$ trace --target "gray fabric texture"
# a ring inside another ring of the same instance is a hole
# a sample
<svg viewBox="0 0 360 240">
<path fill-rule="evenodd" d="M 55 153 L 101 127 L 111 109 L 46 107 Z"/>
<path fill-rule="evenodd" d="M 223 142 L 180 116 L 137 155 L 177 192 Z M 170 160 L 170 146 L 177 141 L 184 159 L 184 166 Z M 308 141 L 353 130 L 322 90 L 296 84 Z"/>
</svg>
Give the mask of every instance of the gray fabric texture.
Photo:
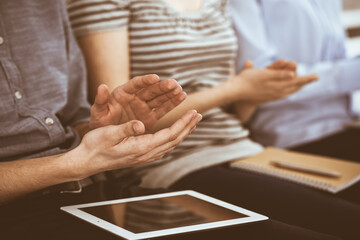
<svg viewBox="0 0 360 240">
<path fill-rule="evenodd" d="M 0 161 L 7 161 L 52 155 L 67 151 L 79 144 L 80 140 L 72 126 L 89 120 L 89 106 L 86 95 L 86 81 L 85 69 L 82 56 L 71 31 L 65 7 L 65 1 L 33 0 L 0 0 L 0 37 L 4 40 L 0 46 Z"/>
</svg>

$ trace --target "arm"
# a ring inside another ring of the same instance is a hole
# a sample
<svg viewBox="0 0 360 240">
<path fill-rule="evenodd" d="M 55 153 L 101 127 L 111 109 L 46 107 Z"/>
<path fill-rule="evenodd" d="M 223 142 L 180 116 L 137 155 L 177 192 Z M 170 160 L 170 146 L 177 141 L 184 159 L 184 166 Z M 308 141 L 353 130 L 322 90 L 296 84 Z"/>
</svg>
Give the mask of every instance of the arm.
<svg viewBox="0 0 360 240">
<path fill-rule="evenodd" d="M 136 136 L 145 132 L 145 125 L 136 119 L 145 119 L 144 123 L 151 124 L 182 101 L 178 96 L 186 97 L 181 93 L 181 87 L 174 81 L 167 81 L 159 82 L 158 76 L 148 75 L 135 78 L 123 85 L 116 88 L 111 95 L 106 89 L 100 87 L 94 104 L 91 109 L 90 123 L 85 122 L 74 125 L 80 136 L 84 136 L 82 143 L 72 151 L 59 155 L 33 159 L 0 163 L 0 204 L 25 194 L 61 183 L 78 180 L 102 171 L 127 167 L 161 158 L 164 154 L 170 151 L 186 137 L 195 127 L 202 117 L 191 110 L 170 127 L 154 134 Z M 152 101 L 156 102 L 155 106 Z"/>
<path fill-rule="evenodd" d="M 89 96 L 91 102 L 94 102 L 98 87 L 104 82 L 109 88 L 110 92 L 120 85 L 124 84 L 130 80 L 130 71 L 129 58 L 123 56 L 128 56 L 129 52 L 127 30 L 110 31 L 103 33 L 97 33 L 81 36 L 77 38 L 79 45 L 82 50 L 85 60 L 87 68 Z M 103 71 L 98 70 L 103 68 Z M 120 41 L 123 44 L 119 44 Z"/>
<path fill-rule="evenodd" d="M 185 138 L 195 127 L 197 123 L 201 120 L 201 116 L 194 111 L 190 111 L 181 118 L 169 128 L 164 129 L 154 134 L 139 135 L 144 133 L 145 129 L 144 125 L 140 122 L 135 120 L 121 125 L 115 125 L 99 128 L 91 131 L 86 134 L 78 147 L 66 153 L 59 155 L 40 158 L 0 163 L 0 204 L 3 204 L 21 196 L 53 185 L 66 182 L 79 180 L 91 175 L 101 172 L 115 169 L 128 167 L 162 158 L 163 155 L 169 152 Z"/>
<path fill-rule="evenodd" d="M 272 27 L 277 26 L 278 19 L 273 23 L 269 20 L 265 23 L 264 15 L 258 2 L 254 1 L 243 1 L 231 0 L 229 9 L 231 13 L 238 39 L 239 49 L 237 60 L 237 70 L 240 72 L 244 64 L 247 59 L 251 59 L 256 67 L 263 67 L 268 65 L 275 60 L 287 56 L 280 56 L 276 48 L 277 43 L 269 43 L 267 24 L 273 24 Z M 297 71 L 299 76 L 304 76 L 315 73 L 320 77 L 318 81 L 305 87 L 296 93 L 281 101 L 282 104 L 285 101 L 311 101 L 315 98 L 327 97 L 330 93 L 332 95 L 348 93 L 360 88 L 360 83 L 357 79 L 360 73 L 360 59 L 340 59 L 340 60 L 324 62 L 317 62 L 313 64 L 306 64 L 301 62 L 297 62 Z M 286 30 L 288 36 L 298 35 L 300 33 L 293 33 L 293 28 Z M 285 8 L 283 14 L 297 14 L 297 12 L 288 12 L 289 9 Z M 273 11 L 274 15 L 283 16 L 279 13 L 280 9 L 276 9 L 279 11 Z M 296 42 L 283 43 L 287 46 L 291 44 L 296 46 Z M 293 16 L 294 21 L 302 16 Z M 310 24 L 309 22 L 304 22 L 303 25 Z M 281 102 L 269 103 L 272 104 L 277 104 Z"/>
<path fill-rule="evenodd" d="M 95 100 L 96 90 L 102 82 L 108 86 L 110 92 L 118 85 L 128 82 L 130 78 L 129 69 L 129 45 L 128 32 L 126 28 L 128 21 L 126 16 L 117 22 L 114 20 L 113 25 L 109 24 L 109 27 L 99 32 L 100 29 L 95 26 L 91 25 L 91 20 L 103 16 L 104 20 L 108 15 L 96 13 L 85 5 L 82 6 L 82 11 L 87 17 L 81 17 L 76 11 L 72 11 L 72 4 L 78 8 L 81 4 L 75 1 L 70 1 L 69 8 L 70 17 L 76 21 L 81 21 L 88 24 L 87 29 L 91 29 L 89 34 L 89 30 L 82 29 L 81 27 L 74 27 L 74 32 L 80 35 L 77 39 L 80 47 L 83 51 L 87 66 L 88 72 L 88 78 L 91 102 Z M 206 92 L 196 96 L 188 96 L 189 99 L 184 102 L 174 111 L 158 124 L 161 126 L 156 128 L 157 129 L 169 126 L 184 113 L 190 109 L 197 109 L 200 113 L 222 104 L 228 103 L 229 101 L 222 90 L 222 86 L 218 88 L 209 90 L 211 94 L 211 100 Z M 99 6 L 103 5 L 110 9 L 111 13 L 128 16 L 128 12 L 125 1 L 119 1 L 119 7 L 108 5 L 104 2 Z M 204 104 L 204 99 L 210 100 Z"/>
<path fill-rule="evenodd" d="M 154 128 L 155 130 L 167 127 L 174 123 L 177 119 L 187 111 L 191 109 L 196 109 L 200 114 L 213 108 L 241 100 L 246 101 L 256 98 L 260 98 L 260 100 L 277 99 L 279 94 L 279 88 L 295 83 L 290 81 L 278 81 L 285 79 L 291 79 L 295 76 L 292 72 L 284 70 L 262 69 L 249 69 L 234 77 L 229 79 L 219 86 L 190 94 L 181 104 L 158 121 Z M 128 48 L 128 41 L 121 41 L 128 36 L 127 30 L 115 30 L 113 31 L 105 31 L 100 33 L 85 35 L 81 36 L 79 43 L 84 52 L 88 66 L 91 70 L 92 76 L 89 76 L 89 81 L 90 89 L 97 87 L 97 84 L 102 83 L 112 86 L 129 80 L 129 76 L 120 75 L 121 72 L 128 72 L 129 66 L 121 63 L 129 63 L 129 54 L 120 54 L 124 52 L 129 53 Z M 100 47 L 109 41 L 106 39 L 111 39 L 112 43 L 111 49 L 107 48 L 101 49 Z M 264 84 L 270 87 L 267 89 L 263 88 Z M 104 65 L 95 62 L 107 63 Z"/>
<path fill-rule="evenodd" d="M 61 154 L 63 155 L 50 156 L 48 157 L 32 159 L 7 162 L 0 162 L 0 205 L 23 195 L 54 185 L 66 182 L 77 180 L 76 174 L 74 174 L 74 169 L 70 167 L 67 163 L 69 159 L 68 154 Z"/>
<path fill-rule="evenodd" d="M 125 84 L 124 84 L 115 88 L 110 95 L 109 88 L 105 85 L 100 85 L 97 90 L 97 94 L 95 97 L 95 101 L 90 110 L 90 123 L 86 122 L 82 122 L 73 126 L 82 138 L 88 131 L 96 128 L 111 125 L 117 125 L 125 123 L 131 120 L 138 120 L 142 121 L 147 129 L 152 129 L 152 128 L 156 121 L 179 104 L 186 98 L 186 94 L 182 92 L 180 87 L 175 80 L 168 80 L 160 82 L 157 75 L 147 75 L 135 77 Z"/>
<path fill-rule="evenodd" d="M 116 30 L 114 31 L 108 31 L 94 34 L 84 35 L 78 38 L 79 45 L 84 53 L 87 65 L 88 73 L 89 88 L 91 93 L 95 91 L 91 89 L 96 89 L 101 84 L 106 84 L 111 89 L 120 84 L 128 82 L 130 78 L 129 73 L 129 59 L 128 36 L 128 30 Z M 231 101 L 224 93 L 222 85 L 217 88 L 211 89 L 210 90 L 194 94 L 190 94 L 184 102 L 168 115 L 159 121 L 155 129 L 160 129 L 168 126 L 173 123 L 187 111 L 191 109 L 195 109 L 201 113 L 220 105 L 230 103 Z M 111 43 L 111 47 L 102 47 L 109 43 Z"/>
<path fill-rule="evenodd" d="M 258 104 L 255 104 L 250 102 L 242 101 L 238 101 L 240 102 L 236 102 L 233 106 L 233 110 L 236 115 L 238 118 L 242 123 L 246 123 L 251 117 L 254 113 L 256 109 L 258 106 Z"/>
</svg>

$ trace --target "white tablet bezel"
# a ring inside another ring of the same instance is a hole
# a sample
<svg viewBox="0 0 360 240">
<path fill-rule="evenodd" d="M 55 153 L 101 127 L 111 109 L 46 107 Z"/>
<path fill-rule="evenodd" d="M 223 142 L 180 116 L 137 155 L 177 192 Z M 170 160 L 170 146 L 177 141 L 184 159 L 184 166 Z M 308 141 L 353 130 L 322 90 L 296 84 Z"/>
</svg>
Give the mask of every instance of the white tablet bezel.
<svg viewBox="0 0 360 240">
<path fill-rule="evenodd" d="M 191 190 L 187 190 L 183 191 L 180 191 L 146 196 L 115 200 L 76 205 L 61 207 L 62 210 L 78 217 L 118 236 L 128 239 L 135 239 L 133 240 L 165 236 L 176 234 L 222 227 L 265 220 L 269 218 L 262 215 L 242 208 L 205 195 Z M 236 219 L 226 220 L 209 223 L 198 224 L 194 225 L 154 231 L 141 233 L 133 233 L 122 228 L 79 209 L 80 208 L 90 207 L 129 202 L 152 199 L 159 198 L 176 196 L 186 194 L 197 198 L 248 216 Z"/>
</svg>

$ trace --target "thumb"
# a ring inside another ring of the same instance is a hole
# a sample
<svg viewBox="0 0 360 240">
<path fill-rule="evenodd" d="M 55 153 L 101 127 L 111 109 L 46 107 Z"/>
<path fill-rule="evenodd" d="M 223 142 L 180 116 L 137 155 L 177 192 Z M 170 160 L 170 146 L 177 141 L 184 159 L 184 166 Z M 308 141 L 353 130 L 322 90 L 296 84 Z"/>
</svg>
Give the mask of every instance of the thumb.
<svg viewBox="0 0 360 240">
<path fill-rule="evenodd" d="M 109 95 L 109 90 L 107 85 L 103 84 L 101 84 L 97 89 L 97 94 L 95 98 L 94 105 L 98 107 L 104 106 L 104 104 L 108 103 L 110 94 Z"/>
<path fill-rule="evenodd" d="M 114 141 L 118 142 L 127 137 L 139 135 L 145 133 L 145 128 L 144 124 L 140 121 L 136 120 L 131 120 L 133 121 L 130 121 L 120 125 L 112 126 L 114 128 L 110 129 L 110 130 L 109 134 Z"/>
<path fill-rule="evenodd" d="M 253 68 L 253 64 L 252 61 L 248 60 L 247 60 L 244 65 L 243 70 Z"/>
</svg>

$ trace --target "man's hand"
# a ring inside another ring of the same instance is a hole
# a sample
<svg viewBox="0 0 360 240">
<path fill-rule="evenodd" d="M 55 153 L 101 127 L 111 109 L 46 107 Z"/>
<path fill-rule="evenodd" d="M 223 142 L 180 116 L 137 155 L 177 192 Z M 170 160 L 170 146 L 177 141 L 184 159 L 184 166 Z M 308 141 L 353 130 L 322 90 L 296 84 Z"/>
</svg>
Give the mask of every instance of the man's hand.
<svg viewBox="0 0 360 240">
<path fill-rule="evenodd" d="M 131 120 L 139 120 L 144 123 L 146 131 L 150 131 L 159 119 L 178 105 L 186 98 L 186 94 L 182 90 L 181 86 L 176 81 L 171 79 L 159 82 L 159 77 L 156 75 L 146 75 L 133 78 L 127 83 L 118 87 L 110 94 L 106 85 L 100 85 L 98 88 L 94 104 L 91 109 L 90 129 L 93 129 L 109 125 L 117 125 L 125 123 Z"/>
<path fill-rule="evenodd" d="M 78 177 L 80 179 L 96 173 L 115 169 L 124 168 L 160 159 L 165 154 L 171 151 L 191 133 L 195 128 L 197 123 L 201 120 L 202 116 L 191 109 L 181 118 L 177 121 L 169 128 L 163 129 L 153 134 L 143 134 L 145 131 L 145 127 L 140 121 L 134 120 L 121 125 L 114 125 L 98 128 L 87 133 L 79 146 L 69 153 L 68 164 L 72 166 Z"/>
</svg>

